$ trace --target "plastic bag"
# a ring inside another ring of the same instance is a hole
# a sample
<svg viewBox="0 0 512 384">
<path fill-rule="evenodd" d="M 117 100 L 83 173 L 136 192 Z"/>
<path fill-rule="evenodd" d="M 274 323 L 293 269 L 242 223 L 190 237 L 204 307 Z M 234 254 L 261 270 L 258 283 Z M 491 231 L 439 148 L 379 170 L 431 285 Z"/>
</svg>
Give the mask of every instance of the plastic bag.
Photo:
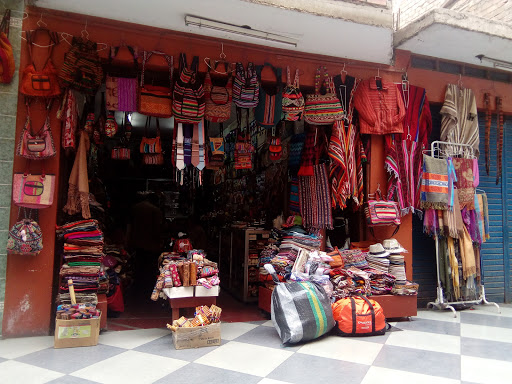
<svg viewBox="0 0 512 384">
<path fill-rule="evenodd" d="M 296 343 L 311 340 L 319 337 L 328 332 L 333 328 L 335 324 L 329 297 L 323 288 L 319 285 L 310 281 L 298 282 L 280 283 L 278 278 L 272 265 L 268 264 L 264 266 L 272 276 L 277 285 L 272 293 L 271 304 L 271 319 L 283 343 Z"/>
</svg>

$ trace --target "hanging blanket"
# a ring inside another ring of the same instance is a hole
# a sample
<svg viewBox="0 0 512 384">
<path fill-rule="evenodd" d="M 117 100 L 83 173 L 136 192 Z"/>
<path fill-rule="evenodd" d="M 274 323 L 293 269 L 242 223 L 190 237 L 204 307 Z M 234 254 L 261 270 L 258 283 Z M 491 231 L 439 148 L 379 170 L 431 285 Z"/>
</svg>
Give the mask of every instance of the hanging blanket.
<svg viewBox="0 0 512 384">
<path fill-rule="evenodd" d="M 421 209 L 434 209 L 447 210 L 450 204 L 449 197 L 449 182 L 447 161 L 444 159 L 439 159 L 431 157 L 432 156 L 423 155 L 423 172 L 421 186 Z"/>
<path fill-rule="evenodd" d="M 87 153 L 90 143 L 88 134 L 84 131 L 82 131 L 79 145 L 72 170 L 69 179 L 68 199 L 67 204 L 63 207 L 63 211 L 70 215 L 73 215 L 81 212 L 84 219 L 87 219 L 91 217 L 89 204 L 89 188 L 87 166 Z"/>
<path fill-rule="evenodd" d="M 314 176 L 299 176 L 299 195 L 300 209 L 304 227 L 318 229 L 333 229 L 333 223 L 331 206 L 330 187 L 328 180 L 325 164 L 313 165 L 314 172 Z"/>
<path fill-rule="evenodd" d="M 474 164 L 473 159 L 461 158 L 454 158 L 452 159 L 456 174 L 457 180 L 457 184 L 458 194 L 460 205 L 460 209 L 466 207 L 469 209 L 474 209 L 474 199 L 475 191 L 474 182 L 475 180 L 473 170 L 473 166 Z"/>
</svg>

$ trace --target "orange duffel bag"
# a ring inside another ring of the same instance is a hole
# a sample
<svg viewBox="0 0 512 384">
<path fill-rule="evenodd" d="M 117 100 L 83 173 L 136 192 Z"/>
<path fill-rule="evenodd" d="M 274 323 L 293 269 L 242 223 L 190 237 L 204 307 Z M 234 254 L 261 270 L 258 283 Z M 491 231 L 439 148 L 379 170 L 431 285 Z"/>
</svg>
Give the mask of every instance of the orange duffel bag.
<svg viewBox="0 0 512 384">
<path fill-rule="evenodd" d="M 340 335 L 345 336 L 364 336 L 383 335 L 386 331 L 386 326 L 385 317 L 382 308 L 378 302 L 369 299 L 364 296 L 354 296 L 341 299 L 332 304 L 333 316 L 337 324 L 337 330 Z"/>
</svg>

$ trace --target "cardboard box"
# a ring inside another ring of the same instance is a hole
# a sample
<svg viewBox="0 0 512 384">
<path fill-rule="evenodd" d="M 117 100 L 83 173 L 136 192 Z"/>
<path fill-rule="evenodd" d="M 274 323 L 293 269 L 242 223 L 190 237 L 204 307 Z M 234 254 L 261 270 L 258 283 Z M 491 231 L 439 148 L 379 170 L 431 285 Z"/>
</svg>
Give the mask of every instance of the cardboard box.
<svg viewBox="0 0 512 384">
<path fill-rule="evenodd" d="M 68 320 L 56 319 L 54 342 L 54 348 L 82 347 L 87 346 L 94 346 L 98 344 L 99 333 L 100 329 L 101 315 L 100 318 L 72 320 Z"/>
<path fill-rule="evenodd" d="M 193 297 L 194 295 L 194 286 L 191 286 L 187 287 L 182 287 L 164 288 L 163 290 L 167 297 L 172 299 L 173 298 Z"/>
<path fill-rule="evenodd" d="M 214 286 L 210 289 L 208 289 L 202 286 L 195 286 L 195 296 L 198 297 L 204 297 L 219 296 L 220 288 L 220 286 L 216 285 L 218 286 Z"/>
<path fill-rule="evenodd" d="M 183 328 L 179 328 L 174 332 L 172 334 L 173 343 L 176 350 L 205 347 L 221 345 L 221 323 L 215 323 L 203 327 Z"/>
</svg>

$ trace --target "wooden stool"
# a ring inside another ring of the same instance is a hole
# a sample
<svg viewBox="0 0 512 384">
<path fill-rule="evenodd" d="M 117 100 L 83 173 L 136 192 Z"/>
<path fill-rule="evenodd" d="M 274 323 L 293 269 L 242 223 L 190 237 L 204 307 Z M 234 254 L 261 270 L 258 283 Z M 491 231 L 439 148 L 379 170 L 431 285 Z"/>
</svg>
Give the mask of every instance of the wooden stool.
<svg viewBox="0 0 512 384">
<path fill-rule="evenodd" d="M 216 304 L 217 296 L 207 296 L 203 297 L 194 297 L 172 298 L 168 298 L 172 311 L 172 321 L 179 319 L 180 315 L 180 308 L 187 308 L 192 307 L 194 308 L 198 306 L 205 305 L 211 306 L 212 304 Z"/>
</svg>

